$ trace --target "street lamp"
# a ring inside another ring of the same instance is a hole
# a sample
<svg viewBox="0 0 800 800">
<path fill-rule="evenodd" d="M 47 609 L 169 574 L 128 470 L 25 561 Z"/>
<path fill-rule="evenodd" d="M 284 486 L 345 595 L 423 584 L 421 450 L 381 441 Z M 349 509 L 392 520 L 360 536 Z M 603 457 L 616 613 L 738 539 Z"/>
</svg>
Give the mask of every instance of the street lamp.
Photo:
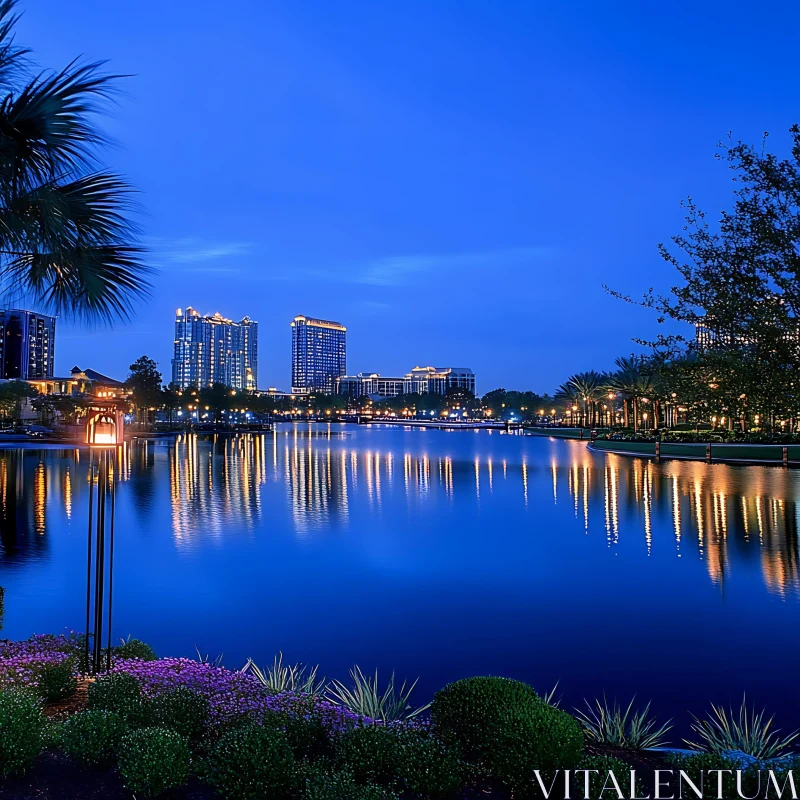
<svg viewBox="0 0 800 800">
<path fill-rule="evenodd" d="M 87 555 L 86 624 L 86 639 L 85 650 L 87 670 L 96 674 L 103 669 L 102 640 L 105 608 L 107 604 L 107 644 L 105 670 L 111 670 L 111 648 L 115 515 L 116 447 L 124 442 L 124 414 L 113 400 L 93 404 L 88 407 L 86 429 L 86 442 L 90 448 L 89 469 L 90 479 Z M 106 547 L 108 543 L 108 590 L 106 599 Z M 98 451 L 95 500 L 95 472 L 93 459 L 94 451 Z M 93 553 L 93 514 L 95 506 L 97 515 L 95 527 Z M 90 661 L 90 638 L 92 643 Z M 109 492 L 109 474 L 111 478 Z"/>
</svg>

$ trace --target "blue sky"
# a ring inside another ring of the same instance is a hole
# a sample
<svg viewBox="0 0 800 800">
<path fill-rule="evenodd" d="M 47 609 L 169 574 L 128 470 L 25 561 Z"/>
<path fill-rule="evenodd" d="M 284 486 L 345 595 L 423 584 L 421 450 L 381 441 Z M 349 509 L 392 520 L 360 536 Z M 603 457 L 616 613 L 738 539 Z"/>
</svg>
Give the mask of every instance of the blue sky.
<svg viewBox="0 0 800 800">
<path fill-rule="evenodd" d="M 58 68 L 76 56 L 110 60 L 110 70 L 133 75 L 106 126 L 118 144 L 107 160 L 140 187 L 150 262 L 159 269 L 153 296 L 127 325 L 90 330 L 62 322 L 57 336 L 57 373 L 78 364 L 125 378 L 128 364 L 143 353 L 155 357 L 168 381 L 175 307 L 187 307 L 260 321 L 260 386 L 289 387 L 290 319 L 299 313 L 339 320 L 348 326 L 348 370 L 401 374 L 417 364 L 472 366 L 481 393 L 499 386 L 549 391 L 573 371 L 611 367 L 614 357 L 633 352 L 632 336 L 654 333 L 654 316 L 604 295 L 603 282 L 630 293 L 671 286 L 673 277 L 655 247 L 681 228 L 680 200 L 690 194 L 712 214 L 731 201 L 730 175 L 714 158 L 715 144 L 728 133 L 755 143 L 767 129 L 774 150 L 786 148 L 786 129 L 800 118 L 795 39 L 800 13 L 795 3 L 595 2 L 389 0 L 232 0 L 228 3 L 190 0 L 26 0 L 18 39 L 34 47 L 39 64 Z"/>
</svg>

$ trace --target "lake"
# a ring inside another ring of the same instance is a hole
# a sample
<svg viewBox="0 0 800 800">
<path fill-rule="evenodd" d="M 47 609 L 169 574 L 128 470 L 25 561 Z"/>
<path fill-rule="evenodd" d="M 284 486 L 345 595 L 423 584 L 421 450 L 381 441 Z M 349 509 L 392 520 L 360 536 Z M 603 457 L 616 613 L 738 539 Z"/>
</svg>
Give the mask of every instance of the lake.
<svg viewBox="0 0 800 800">
<path fill-rule="evenodd" d="M 114 609 L 114 637 L 138 636 L 164 655 L 224 654 L 224 664 L 237 669 L 249 657 L 266 664 L 280 649 L 288 660 L 320 663 L 320 673 L 343 679 L 352 665 L 419 681 L 415 696 L 422 703 L 447 681 L 474 674 L 498 674 L 523 679 L 545 692 L 557 682 L 567 708 L 595 696 L 644 699 L 686 731 L 689 711 L 702 714 L 710 701 L 738 704 L 743 694 L 774 712 L 785 729 L 800 725 L 800 697 L 795 688 L 800 664 L 799 472 L 782 468 L 645 460 L 587 452 L 585 443 L 487 431 L 438 431 L 378 426 L 285 424 L 266 434 L 195 436 L 126 445 L 119 468 Z M 0 450 L 0 585 L 5 587 L 4 637 L 23 638 L 33 633 L 84 628 L 89 451 L 32 446 Z"/>
</svg>

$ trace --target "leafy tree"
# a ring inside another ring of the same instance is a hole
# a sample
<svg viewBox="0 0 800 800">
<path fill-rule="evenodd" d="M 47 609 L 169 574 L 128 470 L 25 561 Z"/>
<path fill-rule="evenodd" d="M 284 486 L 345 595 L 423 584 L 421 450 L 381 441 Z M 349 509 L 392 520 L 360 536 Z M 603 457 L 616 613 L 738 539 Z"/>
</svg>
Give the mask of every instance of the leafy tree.
<svg viewBox="0 0 800 800">
<path fill-rule="evenodd" d="M 722 213 L 718 225 L 709 225 L 703 212 L 691 198 L 683 204 L 686 210 L 684 232 L 672 238 L 673 247 L 658 246 L 663 259 L 677 271 L 680 281 L 667 296 L 648 291 L 639 303 L 657 311 L 659 323 L 669 319 L 695 326 L 699 334 L 694 340 L 681 335 L 660 336 L 648 343 L 669 360 L 677 359 L 670 369 L 673 381 L 679 368 L 687 368 L 690 374 L 706 373 L 721 391 L 706 400 L 709 412 L 714 405 L 740 418 L 743 428 L 750 414 L 759 411 L 773 423 L 778 418 L 794 420 L 798 415 L 800 403 L 794 377 L 800 368 L 800 126 L 791 127 L 791 152 L 783 159 L 767 151 L 765 142 L 758 148 L 741 142 L 721 144 L 717 156 L 733 171 L 735 186 L 733 208 Z M 632 302 L 630 297 L 611 291 L 614 295 Z"/>
<path fill-rule="evenodd" d="M 3 94 L 0 110 L 0 274 L 7 288 L 31 298 L 35 304 L 56 313 L 109 320 L 129 316 L 133 299 L 147 293 L 149 286 L 135 227 L 129 219 L 131 187 L 119 176 L 103 168 L 97 156 L 106 138 L 96 125 L 95 117 L 112 95 L 117 76 L 102 73 L 100 63 L 85 64 L 75 61 L 58 72 L 34 71 L 28 57 L 30 51 L 15 42 L 17 0 L 1 0 L 0 5 L 0 84 Z"/>
<path fill-rule="evenodd" d="M 146 356 L 142 356 L 129 366 L 129 375 L 126 381 L 126 386 L 132 391 L 132 400 L 140 417 L 140 421 L 146 421 L 150 409 L 159 406 L 162 398 L 162 376 L 157 367 L 157 363 L 152 359 Z"/>
<path fill-rule="evenodd" d="M 0 413 L 6 418 L 10 417 L 14 419 L 19 419 L 21 412 L 21 406 L 23 401 L 27 398 L 31 398 L 36 397 L 39 393 L 36 388 L 24 381 L 10 381 L 0 384 Z"/>
</svg>

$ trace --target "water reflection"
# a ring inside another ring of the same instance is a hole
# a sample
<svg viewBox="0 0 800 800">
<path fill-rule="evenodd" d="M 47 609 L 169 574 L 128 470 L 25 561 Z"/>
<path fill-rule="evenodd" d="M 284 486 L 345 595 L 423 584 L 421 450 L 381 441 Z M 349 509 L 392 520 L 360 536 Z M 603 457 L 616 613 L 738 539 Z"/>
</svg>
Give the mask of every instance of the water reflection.
<svg viewBox="0 0 800 800">
<path fill-rule="evenodd" d="M 659 463 L 591 453 L 578 444 L 536 450 L 525 438 L 504 437 L 504 448 L 491 447 L 500 437 L 463 440 L 441 438 L 432 449 L 420 436 L 409 442 L 372 435 L 366 443 L 346 429 L 294 427 L 269 433 L 207 437 L 187 434 L 167 443 L 142 442 L 119 449 L 119 477 L 130 500 L 131 514 L 143 521 L 161 512 L 161 486 L 169 483 L 168 515 L 175 544 L 180 549 L 202 539 L 223 542 L 227 536 L 268 532 L 280 495 L 265 496 L 267 484 L 281 487 L 295 536 L 304 537 L 350 526 L 354 512 L 377 516 L 397 512 L 397 500 L 403 497 L 409 512 L 427 514 L 472 495 L 479 509 L 501 497 L 504 504 L 521 503 L 520 512 L 534 519 L 543 502 L 556 508 L 556 521 L 565 513 L 578 521 L 586 538 L 603 537 L 607 548 L 638 547 L 646 558 L 666 553 L 703 562 L 708 579 L 722 588 L 737 564 L 759 560 L 764 589 L 783 598 L 800 590 L 800 556 L 798 552 L 798 473 L 789 470 L 670 461 Z M 10 449 L 0 451 L 0 562 L 39 558 L 47 552 L 53 520 L 84 523 L 89 454 L 82 450 Z M 558 525 L 547 535 L 559 537 Z"/>
</svg>

